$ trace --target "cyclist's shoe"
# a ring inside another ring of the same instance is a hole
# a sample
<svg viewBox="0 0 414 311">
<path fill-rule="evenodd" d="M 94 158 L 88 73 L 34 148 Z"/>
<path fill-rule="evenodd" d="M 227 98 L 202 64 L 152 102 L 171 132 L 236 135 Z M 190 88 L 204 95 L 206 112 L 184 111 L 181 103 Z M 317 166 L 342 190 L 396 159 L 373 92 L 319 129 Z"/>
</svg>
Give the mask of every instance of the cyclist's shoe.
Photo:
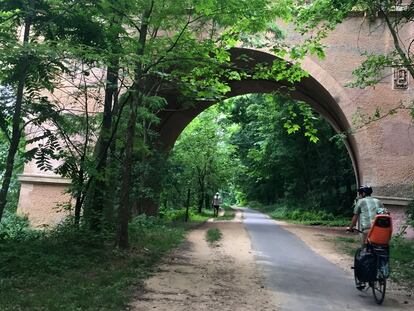
<svg viewBox="0 0 414 311">
<path fill-rule="evenodd" d="M 365 289 L 365 283 L 361 282 L 360 282 L 356 285 L 356 289 L 361 291 Z"/>
</svg>

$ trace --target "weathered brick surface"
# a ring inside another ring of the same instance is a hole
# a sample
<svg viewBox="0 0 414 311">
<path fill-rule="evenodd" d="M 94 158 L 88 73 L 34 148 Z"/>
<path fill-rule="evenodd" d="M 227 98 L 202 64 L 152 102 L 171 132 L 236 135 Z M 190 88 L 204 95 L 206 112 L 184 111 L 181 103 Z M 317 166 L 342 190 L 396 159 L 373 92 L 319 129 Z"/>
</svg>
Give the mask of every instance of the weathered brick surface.
<svg viewBox="0 0 414 311">
<path fill-rule="evenodd" d="M 69 203 L 71 199 L 69 195 L 65 193 L 67 186 L 63 185 L 59 185 L 36 183 L 22 183 L 20 191 L 20 197 L 18 211 L 20 214 L 28 217 L 33 227 L 42 227 L 46 225 L 54 226 L 63 220 L 68 213 L 67 211 L 63 210 L 62 205 Z"/>
<path fill-rule="evenodd" d="M 386 53 L 393 49 L 393 42 L 382 20 L 378 19 L 370 23 L 361 23 L 361 17 L 355 17 L 349 19 L 338 27 L 326 41 L 328 47 L 326 60 L 316 60 L 317 64 L 323 68 L 343 86 L 351 104 L 343 105 L 339 104 L 345 114 L 350 125 L 354 127 L 358 125 L 353 123 L 353 119 L 358 108 L 362 109 L 371 117 L 379 106 L 383 114 L 402 102 L 410 103 L 414 95 L 413 81 L 409 81 L 409 86 L 407 90 L 397 90 L 393 89 L 391 69 L 385 71 L 383 80 L 374 88 L 358 89 L 346 88 L 345 84 L 353 80 L 352 71 L 363 59 L 361 52 L 380 53 Z M 414 197 L 413 185 L 414 181 L 414 136 L 413 121 L 407 110 L 400 110 L 397 115 L 387 117 L 359 129 L 354 134 L 359 149 L 358 160 L 360 168 L 361 183 L 372 185 L 378 195 L 401 197 Z M 409 40 L 412 36 L 414 29 L 412 24 L 401 31 L 400 35 L 403 40 Z"/>
</svg>

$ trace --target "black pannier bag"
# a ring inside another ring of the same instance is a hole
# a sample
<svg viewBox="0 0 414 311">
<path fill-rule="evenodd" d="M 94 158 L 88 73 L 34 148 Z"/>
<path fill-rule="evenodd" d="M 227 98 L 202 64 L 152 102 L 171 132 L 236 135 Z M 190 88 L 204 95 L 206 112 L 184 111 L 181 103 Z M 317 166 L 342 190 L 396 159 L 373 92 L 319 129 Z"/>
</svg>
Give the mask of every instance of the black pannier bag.
<svg viewBox="0 0 414 311">
<path fill-rule="evenodd" d="M 367 252 L 366 250 L 359 250 L 356 255 L 355 258 L 355 267 L 354 267 L 358 280 L 363 282 L 367 282 L 376 280 L 377 272 L 376 260 L 376 256 L 375 254 L 371 252 Z"/>
<path fill-rule="evenodd" d="M 373 249 L 376 256 L 377 256 L 378 260 L 377 259 L 379 277 L 386 278 L 388 278 L 390 273 L 389 262 L 389 247 L 377 246 L 373 246 L 372 249 Z"/>
</svg>

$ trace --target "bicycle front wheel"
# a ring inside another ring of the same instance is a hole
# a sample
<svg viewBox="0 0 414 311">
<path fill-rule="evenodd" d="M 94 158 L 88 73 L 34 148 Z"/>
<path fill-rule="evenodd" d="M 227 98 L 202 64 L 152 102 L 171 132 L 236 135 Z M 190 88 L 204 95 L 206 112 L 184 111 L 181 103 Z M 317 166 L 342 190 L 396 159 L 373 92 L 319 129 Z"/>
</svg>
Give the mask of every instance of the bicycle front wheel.
<svg viewBox="0 0 414 311">
<path fill-rule="evenodd" d="M 373 282 L 372 283 L 371 285 L 374 297 L 375 300 L 377 304 L 381 304 L 384 301 L 386 289 L 386 280 L 384 277 Z"/>
</svg>

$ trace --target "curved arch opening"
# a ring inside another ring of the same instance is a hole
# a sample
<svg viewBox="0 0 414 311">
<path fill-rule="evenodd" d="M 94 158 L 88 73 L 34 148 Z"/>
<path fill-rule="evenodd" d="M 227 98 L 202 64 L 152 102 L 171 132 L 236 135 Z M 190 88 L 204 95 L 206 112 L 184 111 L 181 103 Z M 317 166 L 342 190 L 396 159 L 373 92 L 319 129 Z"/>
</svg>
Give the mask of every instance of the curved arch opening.
<svg viewBox="0 0 414 311">
<path fill-rule="evenodd" d="M 355 180 L 349 155 L 342 144 L 337 144 L 331 140 L 336 131 L 312 109 L 305 103 L 275 94 L 255 93 L 241 96 L 236 96 L 224 102 L 222 106 L 214 105 L 206 109 L 191 122 L 181 134 L 172 151 L 172 169 L 178 182 L 169 181 L 168 186 L 164 185 L 162 204 L 167 210 L 186 203 L 181 201 L 184 193 L 191 188 L 192 204 L 201 213 L 203 208 L 208 208 L 209 199 L 219 190 L 230 204 L 257 201 L 260 206 L 267 206 L 274 212 L 288 213 L 279 217 L 294 214 L 311 221 L 315 221 L 338 220 L 334 217 L 348 215 L 354 198 Z M 318 129 L 317 138 L 321 140 L 317 144 L 304 135 L 313 129 Z M 288 134 L 290 118 L 294 114 L 293 124 L 299 128 Z M 230 171 L 221 172 L 221 167 L 230 167 Z M 174 188 L 183 188 L 175 193 Z M 313 124 L 308 123 L 313 119 Z"/>
<path fill-rule="evenodd" d="M 332 94 L 322 83 L 330 78 L 323 70 L 314 70 L 314 74 L 301 79 L 301 81 L 293 84 L 283 81 L 258 80 L 248 79 L 237 81 L 230 81 L 231 92 L 226 94 L 227 98 L 254 93 L 271 93 L 278 92 L 285 93 L 288 88 L 290 89 L 288 94 L 292 99 L 302 101 L 308 104 L 325 119 L 327 120 L 337 133 L 348 133 L 350 129 L 349 123 L 340 106 L 342 100 L 338 94 Z M 171 149 L 180 134 L 189 123 L 198 115 L 216 102 L 198 102 L 192 107 L 183 109 L 175 96 L 168 99 L 168 105 L 160 116 L 161 122 L 159 126 L 160 139 L 164 148 L 167 150 Z M 230 51 L 233 63 L 242 68 L 250 67 L 251 68 L 260 63 L 266 63 L 270 64 L 278 58 L 273 55 L 262 51 L 240 48 L 235 48 Z M 344 142 L 349 154 L 353 167 L 357 185 L 360 181 L 359 164 L 359 156 L 356 142 L 352 135 L 345 135 Z M 333 93 L 337 91 L 330 87 Z"/>
</svg>

